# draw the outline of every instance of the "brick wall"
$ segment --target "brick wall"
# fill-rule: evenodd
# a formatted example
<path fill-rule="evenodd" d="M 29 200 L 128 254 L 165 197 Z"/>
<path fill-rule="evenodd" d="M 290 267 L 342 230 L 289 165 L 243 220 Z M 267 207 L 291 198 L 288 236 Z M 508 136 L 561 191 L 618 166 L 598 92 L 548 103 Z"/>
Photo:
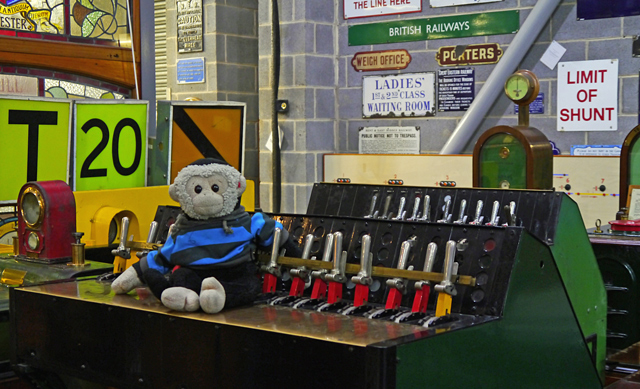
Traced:
<path fill-rule="evenodd" d="M 282 0 L 280 4 L 281 34 L 281 67 L 279 99 L 289 99 L 291 112 L 279 115 L 280 127 L 284 134 L 282 149 L 282 212 L 305 212 L 311 185 L 323 180 L 322 157 L 323 153 L 358 152 L 358 128 L 364 126 L 419 126 L 421 130 L 421 153 L 438 153 L 465 112 L 437 112 L 433 118 L 362 119 L 362 73 L 356 72 L 349 63 L 355 52 L 406 48 L 413 58 L 410 67 L 401 71 L 368 72 L 364 75 L 435 71 L 440 68 L 434 57 L 441 46 L 481 43 L 499 43 L 505 51 L 515 35 L 501 35 L 362 46 L 348 46 L 348 25 L 356 24 L 502 10 L 520 10 L 521 25 L 536 4 L 536 0 L 507 0 L 499 2 L 455 7 L 431 8 L 428 0 L 424 0 L 421 13 L 343 20 L 343 0 L 327 1 Z M 531 115 L 531 125 L 539 129 L 567 155 L 572 144 L 620 144 L 626 135 L 638 122 L 638 73 L 640 69 L 640 59 L 633 57 L 631 51 L 633 38 L 640 31 L 640 16 L 582 21 L 576 19 L 576 0 L 564 0 L 558 7 L 519 66 L 533 71 L 541 81 L 541 90 L 545 95 L 545 115 Z M 618 58 L 619 62 L 619 109 L 618 132 L 557 132 L 556 127 L 556 109 L 557 69 L 551 70 L 538 61 L 553 39 L 568 49 L 560 61 L 577 61 Z M 258 12 L 259 40 L 260 152 L 261 206 L 267 210 L 271 209 L 271 154 L 265 147 L 270 131 L 271 107 L 269 83 L 270 49 L 270 1 L 260 1 Z M 496 125 L 517 123 L 513 105 L 505 96 L 500 96 L 464 150 L 470 153 L 477 138 L 482 132 Z M 476 96 L 495 65 L 474 65 L 476 81 Z"/>
<path fill-rule="evenodd" d="M 238 101 L 247 103 L 245 143 L 245 158 L 244 175 L 257 183 L 259 179 L 258 158 L 258 56 L 258 29 L 257 24 L 258 0 L 203 0 L 203 51 L 199 52 L 178 54 L 176 38 L 176 0 L 169 0 L 167 4 L 167 84 L 171 91 L 171 100 L 183 100 L 189 97 L 196 97 L 208 101 Z M 195 58 L 204 56 L 206 69 L 206 83 L 177 85 L 176 74 L 176 64 L 178 59 Z"/>

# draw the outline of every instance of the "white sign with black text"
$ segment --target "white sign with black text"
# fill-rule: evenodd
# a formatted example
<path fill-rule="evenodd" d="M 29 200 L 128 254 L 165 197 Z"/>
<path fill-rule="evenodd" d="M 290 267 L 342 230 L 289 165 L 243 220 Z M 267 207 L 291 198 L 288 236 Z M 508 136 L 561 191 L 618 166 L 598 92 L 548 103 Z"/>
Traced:
<path fill-rule="evenodd" d="M 562 62 L 558 64 L 557 125 L 557 131 L 616 131 L 618 127 L 617 123 L 618 115 L 618 59 L 603 60 L 568 62 Z"/>
<path fill-rule="evenodd" d="M 343 0 L 344 4 L 344 19 L 367 17 L 384 15 L 388 15 L 415 12 L 420 12 L 422 8 L 422 0 L 362 0 L 358 1 L 354 0 Z"/>
<path fill-rule="evenodd" d="M 359 130 L 359 154 L 420 154 L 420 127 L 364 127 Z"/>
<path fill-rule="evenodd" d="M 367 118 L 374 117 L 406 117 L 433 116 L 435 112 L 435 72 L 426 72 L 424 73 L 408 73 L 395 75 L 363 77 L 363 117 Z"/>

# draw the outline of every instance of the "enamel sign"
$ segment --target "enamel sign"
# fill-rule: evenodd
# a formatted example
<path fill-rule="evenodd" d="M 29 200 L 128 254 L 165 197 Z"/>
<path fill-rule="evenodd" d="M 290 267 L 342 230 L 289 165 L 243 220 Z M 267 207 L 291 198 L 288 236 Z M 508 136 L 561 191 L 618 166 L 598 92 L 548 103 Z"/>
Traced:
<path fill-rule="evenodd" d="M 557 123 L 558 131 L 617 131 L 618 103 L 618 59 L 603 60 L 568 62 L 562 62 L 558 64 L 558 87 L 557 104 L 558 108 Z"/>
<path fill-rule="evenodd" d="M 421 19 L 409 19 L 387 22 L 351 25 L 348 29 L 348 46 L 394 43 L 428 40 L 506 34 L 513 34 L 517 32 L 520 26 L 520 20 L 519 11 L 515 10 L 436 17 Z"/>
<path fill-rule="evenodd" d="M 363 118 L 382 117 L 397 117 L 430 116 L 435 115 L 435 72 L 426 72 L 424 73 L 408 73 L 396 75 L 363 77 Z"/>
<path fill-rule="evenodd" d="M 487 43 L 485 44 L 479 44 L 452 46 L 444 46 L 440 47 L 436 55 L 436 60 L 440 66 L 478 65 L 483 64 L 494 64 L 498 62 L 504 52 L 497 43 Z"/>
<path fill-rule="evenodd" d="M 407 50 L 401 49 L 397 50 L 386 50 L 382 51 L 360 52 L 355 54 L 351 62 L 353 68 L 357 71 L 368 71 L 391 70 L 405 69 L 411 61 L 411 57 Z"/>

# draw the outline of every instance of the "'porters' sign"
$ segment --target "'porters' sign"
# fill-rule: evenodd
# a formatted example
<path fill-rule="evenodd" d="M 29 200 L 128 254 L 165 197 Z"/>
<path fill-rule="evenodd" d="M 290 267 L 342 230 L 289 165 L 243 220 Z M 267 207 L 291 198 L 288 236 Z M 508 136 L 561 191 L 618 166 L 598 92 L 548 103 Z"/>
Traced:
<path fill-rule="evenodd" d="M 499 45 L 495 43 L 491 43 L 487 44 L 477 44 L 465 46 L 441 46 L 436 55 L 436 59 L 440 66 L 478 65 L 481 64 L 493 64 L 498 62 L 503 53 Z"/>
<path fill-rule="evenodd" d="M 355 54 L 351 62 L 352 65 L 356 71 L 367 71 L 388 70 L 405 69 L 411 61 L 411 57 L 407 50 L 403 49 L 397 50 L 374 51 L 368 52 L 359 52 Z"/>

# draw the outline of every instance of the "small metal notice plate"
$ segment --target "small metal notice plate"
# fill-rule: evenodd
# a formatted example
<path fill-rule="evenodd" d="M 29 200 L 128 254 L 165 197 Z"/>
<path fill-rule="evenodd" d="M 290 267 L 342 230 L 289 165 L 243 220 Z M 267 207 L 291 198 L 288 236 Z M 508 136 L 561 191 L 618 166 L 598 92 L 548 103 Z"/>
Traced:
<path fill-rule="evenodd" d="M 177 72 L 176 70 L 178 84 L 201 83 L 205 83 L 205 61 L 203 57 L 198 58 L 181 59 L 177 61 Z"/>
<path fill-rule="evenodd" d="M 203 50 L 203 36 L 202 23 L 203 17 L 202 0 L 177 0 L 177 40 L 179 53 L 198 52 Z"/>

